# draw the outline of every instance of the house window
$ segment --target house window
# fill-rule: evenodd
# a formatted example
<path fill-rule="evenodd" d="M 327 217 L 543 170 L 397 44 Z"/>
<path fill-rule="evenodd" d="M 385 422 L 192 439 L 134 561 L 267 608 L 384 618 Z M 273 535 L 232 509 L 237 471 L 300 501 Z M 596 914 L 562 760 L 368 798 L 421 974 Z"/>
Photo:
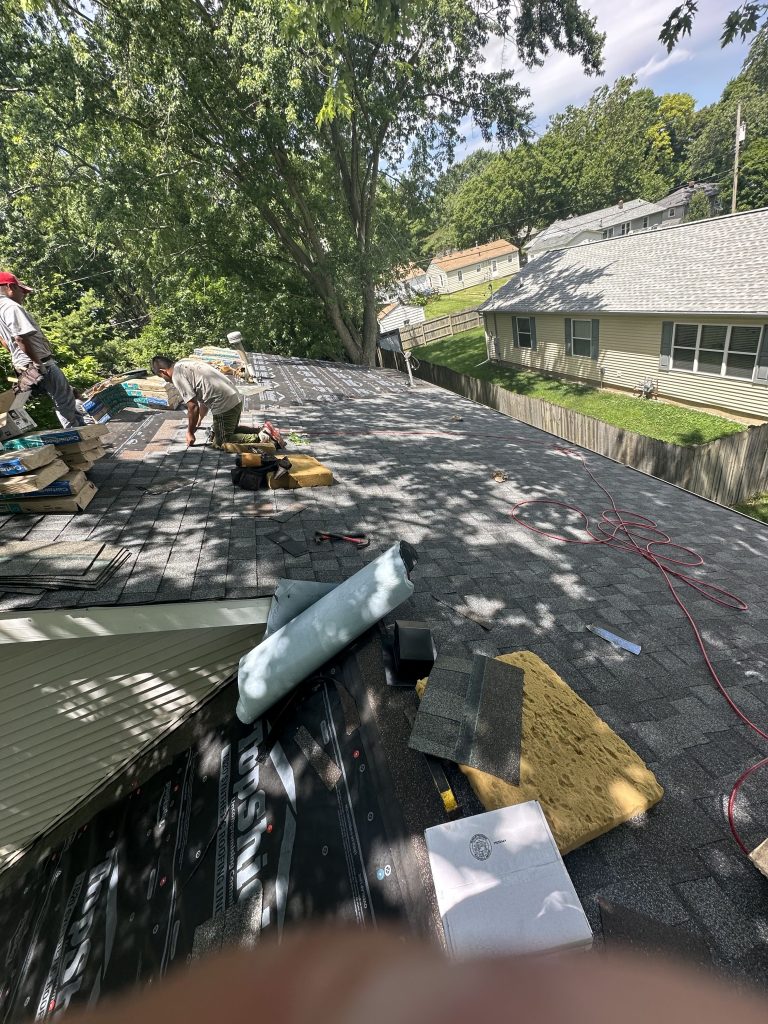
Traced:
<path fill-rule="evenodd" d="M 629 234 L 631 230 L 631 222 L 626 222 L 621 224 L 621 235 L 623 236 Z"/>
<path fill-rule="evenodd" d="M 668 217 L 671 218 L 675 217 L 675 210 L 674 208 L 670 208 L 668 213 Z"/>
<path fill-rule="evenodd" d="M 643 217 L 642 225 L 643 229 L 647 229 L 648 228 L 649 220 L 647 216 Z"/>
<path fill-rule="evenodd" d="M 675 324 L 672 365 L 674 369 L 717 376 L 724 376 L 752 380 L 760 339 L 761 327 L 715 325 Z"/>
<path fill-rule="evenodd" d="M 572 354 L 575 356 L 582 356 L 591 357 L 592 349 L 592 320 L 582 320 L 572 319 Z"/>
<path fill-rule="evenodd" d="M 532 341 L 531 322 L 529 317 L 516 317 L 518 341 L 518 347 L 532 349 Z"/>
<path fill-rule="evenodd" d="M 497 267 L 497 261 L 493 259 L 491 266 L 492 271 L 496 273 Z"/>
<path fill-rule="evenodd" d="M 404 326 L 408 326 L 410 323 L 410 319 L 404 319 L 403 324 Z"/>
<path fill-rule="evenodd" d="M 463 272 L 462 270 L 458 270 L 457 277 L 458 277 L 458 281 L 461 282 L 463 281 Z"/>
<path fill-rule="evenodd" d="M 510 262 L 510 264 L 513 260 L 514 254 L 509 254 L 508 258 L 508 262 Z"/>
<path fill-rule="evenodd" d="M 606 239 L 608 237 L 608 233 L 607 230 L 603 230 L 602 233 L 602 239 Z"/>

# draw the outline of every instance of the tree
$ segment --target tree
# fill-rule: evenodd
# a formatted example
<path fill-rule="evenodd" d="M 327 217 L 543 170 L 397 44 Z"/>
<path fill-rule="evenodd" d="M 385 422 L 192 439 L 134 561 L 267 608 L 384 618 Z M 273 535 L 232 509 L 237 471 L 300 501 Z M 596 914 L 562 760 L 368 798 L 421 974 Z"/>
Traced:
<path fill-rule="evenodd" d="M 711 204 L 708 196 L 703 189 L 696 189 L 692 194 L 685 217 L 686 221 L 694 221 L 704 219 L 711 216 Z"/>
<path fill-rule="evenodd" d="M 768 138 L 762 138 L 753 142 L 748 149 L 741 164 L 737 202 L 737 209 L 742 210 L 755 209 L 768 206 Z"/>
<path fill-rule="evenodd" d="M 658 120 L 649 128 L 647 137 L 650 145 L 650 152 L 661 173 L 670 181 L 677 181 L 683 179 L 688 146 L 693 136 L 695 121 L 695 100 L 690 94 L 684 93 L 663 94 L 658 103 L 657 114 Z"/>
<path fill-rule="evenodd" d="M 741 148 L 741 166 L 747 168 L 749 191 L 743 207 L 741 189 L 746 181 L 742 176 L 739 194 L 739 208 L 751 208 L 768 204 L 768 191 L 763 184 L 761 145 L 768 137 L 768 93 L 763 84 L 768 78 L 768 30 L 763 29 L 754 40 L 740 74 L 726 85 L 720 100 L 700 113 L 700 131 L 689 147 L 690 176 L 695 179 L 720 183 L 723 200 L 729 205 L 734 152 L 737 107 L 741 105 L 741 118 L 746 124 L 746 138 Z"/>
<path fill-rule="evenodd" d="M 375 287 L 400 257 L 380 230 L 377 206 L 382 168 L 397 166 L 409 155 L 429 166 L 452 156 L 463 118 L 474 117 L 485 138 L 511 144 L 525 136 L 530 117 L 523 90 L 508 72 L 483 72 L 483 50 L 492 37 L 514 31 L 522 60 L 533 66 L 552 48 L 580 55 L 588 73 L 600 70 L 603 38 L 575 0 L 520 0 L 513 11 L 510 0 L 488 8 L 471 0 L 417 0 L 397 6 L 385 0 L 231 0 L 166 0 L 162 5 L 138 0 L 102 0 L 81 4 L 52 0 L 30 16 L 8 9 L 6 16 L 24 23 L 26 44 L 46 62 L 22 65 L 22 87 L 34 91 L 40 87 L 33 65 L 49 68 L 51 52 L 65 56 L 63 78 L 54 64 L 44 85 L 59 100 L 55 115 L 46 107 L 44 130 L 65 140 L 82 179 L 102 180 L 108 167 L 117 183 L 129 171 L 119 134 L 128 133 L 157 183 L 173 179 L 176 193 L 238 206 L 242 219 L 257 221 L 277 258 L 290 262 L 320 301 L 350 359 L 372 362 L 377 332 Z M 150 223 L 166 224 L 159 186 L 141 212 Z M 32 147 L 42 134 L 30 117 L 25 127 Z M 125 207 L 131 191 L 117 205 L 134 225 L 141 219 Z"/>
<path fill-rule="evenodd" d="M 730 11 L 724 23 L 721 41 L 722 46 L 729 45 L 738 35 L 743 40 L 749 35 L 757 31 L 761 20 L 768 16 L 768 3 L 745 0 L 739 7 Z M 682 36 L 691 34 L 693 23 L 698 10 L 698 0 L 684 0 L 670 14 L 663 24 L 659 38 L 667 47 L 670 53 Z"/>
<path fill-rule="evenodd" d="M 599 87 L 584 107 L 568 106 L 565 111 L 552 117 L 545 137 L 551 160 L 556 166 L 555 175 L 568 199 L 569 213 L 578 214 L 611 205 L 622 199 L 640 197 L 650 199 L 664 193 L 671 182 L 656 157 L 651 140 L 652 127 L 659 123 L 659 101 L 651 89 L 637 89 L 634 77 L 621 77 L 612 86 Z"/>
<path fill-rule="evenodd" d="M 543 147 L 532 145 L 521 145 L 506 153 L 498 155 L 478 174 L 465 181 L 448 203 L 448 216 L 458 245 L 465 246 L 476 242 L 484 243 L 500 236 L 508 238 L 521 250 L 528 241 L 534 228 L 541 227 L 558 215 L 562 195 L 549 177 Z"/>

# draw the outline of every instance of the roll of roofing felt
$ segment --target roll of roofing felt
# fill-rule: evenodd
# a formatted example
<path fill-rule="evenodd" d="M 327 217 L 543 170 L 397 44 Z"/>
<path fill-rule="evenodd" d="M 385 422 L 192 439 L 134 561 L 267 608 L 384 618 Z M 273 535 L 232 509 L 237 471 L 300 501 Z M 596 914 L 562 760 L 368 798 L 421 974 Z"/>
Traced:
<path fill-rule="evenodd" d="M 239 697 L 236 712 L 241 722 L 250 723 L 263 714 L 280 698 L 410 596 L 415 589 L 408 576 L 416 561 L 416 552 L 409 544 L 400 541 L 269 637 L 240 660 L 238 676 Z"/>

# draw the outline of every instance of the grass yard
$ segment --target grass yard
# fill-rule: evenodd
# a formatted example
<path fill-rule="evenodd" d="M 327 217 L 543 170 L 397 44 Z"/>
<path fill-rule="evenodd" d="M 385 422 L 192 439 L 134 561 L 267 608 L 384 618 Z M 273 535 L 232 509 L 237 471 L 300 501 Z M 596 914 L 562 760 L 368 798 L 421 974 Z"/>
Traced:
<path fill-rule="evenodd" d="M 453 313 L 460 312 L 478 305 L 490 297 L 489 281 L 451 294 L 438 296 L 429 300 L 425 307 L 425 320 L 430 320 Z M 509 281 L 511 276 L 498 278 L 493 281 L 493 289 L 494 293 L 504 284 Z"/>
<path fill-rule="evenodd" d="M 759 495 L 747 502 L 733 506 L 736 510 L 762 522 L 768 524 L 768 493 L 764 493 Z"/>
<path fill-rule="evenodd" d="M 486 358 L 484 332 L 481 327 L 413 349 L 417 359 L 448 367 L 455 371 L 492 382 L 508 390 L 563 406 L 621 428 L 628 429 L 653 438 L 682 445 L 701 444 L 747 428 L 743 425 L 719 416 L 597 389 L 568 381 L 549 378 L 532 372 L 479 364 Z"/>

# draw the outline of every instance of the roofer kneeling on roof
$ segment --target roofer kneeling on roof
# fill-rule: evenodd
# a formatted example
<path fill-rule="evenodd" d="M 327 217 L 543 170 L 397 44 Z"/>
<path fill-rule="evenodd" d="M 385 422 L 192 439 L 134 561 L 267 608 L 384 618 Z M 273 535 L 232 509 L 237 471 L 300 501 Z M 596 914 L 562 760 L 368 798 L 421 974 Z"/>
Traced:
<path fill-rule="evenodd" d="M 188 421 L 186 437 L 188 445 L 195 445 L 195 431 L 210 409 L 213 417 L 213 446 L 220 447 L 237 433 L 238 422 L 242 411 L 242 397 L 230 378 L 203 361 L 194 359 L 183 359 L 176 361 L 159 354 L 152 359 L 152 371 L 173 384 L 187 405 Z"/>

